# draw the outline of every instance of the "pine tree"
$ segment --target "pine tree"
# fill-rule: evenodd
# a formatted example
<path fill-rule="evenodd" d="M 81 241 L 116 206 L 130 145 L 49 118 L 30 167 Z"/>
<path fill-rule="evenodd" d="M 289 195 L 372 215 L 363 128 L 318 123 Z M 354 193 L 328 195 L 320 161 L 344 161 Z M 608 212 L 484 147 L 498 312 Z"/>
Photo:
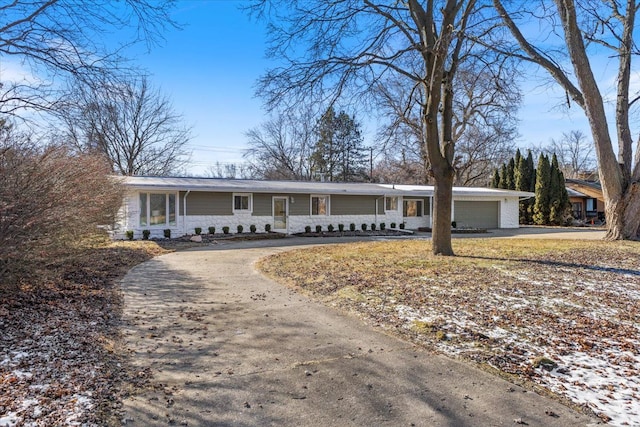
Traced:
<path fill-rule="evenodd" d="M 328 181 L 341 181 L 345 182 L 362 181 L 367 179 L 366 167 L 367 161 L 360 124 L 355 119 L 342 110 L 338 115 L 331 106 L 321 118 L 318 123 L 318 139 L 311 157 L 311 162 L 314 166 L 314 172 L 322 178 Z"/>
<path fill-rule="evenodd" d="M 536 177 L 535 192 L 536 196 L 533 211 L 534 212 L 533 219 L 534 223 L 540 225 L 545 225 L 549 223 L 550 209 L 550 195 L 551 173 L 551 169 L 548 157 L 542 154 L 541 154 L 538 161 Z"/>

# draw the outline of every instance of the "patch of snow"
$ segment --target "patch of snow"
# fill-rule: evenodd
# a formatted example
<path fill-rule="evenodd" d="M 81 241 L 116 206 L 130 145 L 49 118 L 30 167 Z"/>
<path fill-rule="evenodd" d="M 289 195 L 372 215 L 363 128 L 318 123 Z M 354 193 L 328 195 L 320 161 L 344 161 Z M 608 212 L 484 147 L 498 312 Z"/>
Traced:
<path fill-rule="evenodd" d="M 4 415 L 4 416 L 0 417 L 0 427 L 12 427 L 17 426 L 19 421 L 21 421 L 21 419 L 16 412 L 9 412 Z"/>
<path fill-rule="evenodd" d="M 561 374 L 556 371 L 548 372 L 540 369 L 540 382 L 554 391 L 564 395 L 577 402 L 584 403 L 588 405 L 597 412 L 602 412 L 611 418 L 610 425 L 617 426 L 640 425 L 640 380 L 638 376 L 640 372 L 640 356 L 629 352 L 621 352 L 614 355 L 629 361 L 622 370 L 620 366 L 612 365 L 610 361 L 582 352 L 576 352 L 556 358 L 567 373 Z"/>

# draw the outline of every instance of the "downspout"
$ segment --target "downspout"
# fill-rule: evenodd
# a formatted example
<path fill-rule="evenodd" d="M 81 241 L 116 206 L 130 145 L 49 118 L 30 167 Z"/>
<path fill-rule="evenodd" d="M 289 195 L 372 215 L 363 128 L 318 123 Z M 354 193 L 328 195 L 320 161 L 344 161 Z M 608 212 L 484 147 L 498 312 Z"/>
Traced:
<path fill-rule="evenodd" d="M 182 222 L 183 226 L 183 235 L 187 235 L 186 220 L 187 213 L 186 210 L 187 206 L 186 201 L 188 194 L 189 196 L 190 190 L 187 190 L 183 198 L 183 218 Z"/>

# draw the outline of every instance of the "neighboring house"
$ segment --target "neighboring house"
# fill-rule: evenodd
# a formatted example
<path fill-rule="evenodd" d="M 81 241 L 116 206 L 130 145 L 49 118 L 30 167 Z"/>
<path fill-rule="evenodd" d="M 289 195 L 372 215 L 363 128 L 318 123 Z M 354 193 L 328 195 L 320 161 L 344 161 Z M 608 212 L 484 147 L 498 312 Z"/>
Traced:
<path fill-rule="evenodd" d="M 575 219 L 590 222 L 600 221 L 604 220 L 605 210 L 604 199 L 601 186 L 599 182 L 574 179 L 565 179 L 565 185 L 569 194 L 570 201 L 572 205 L 572 211 Z"/>
<path fill-rule="evenodd" d="M 152 237 L 162 237 L 164 229 L 170 229 L 172 236 L 192 234 L 197 226 L 205 230 L 213 225 L 219 233 L 225 225 L 234 233 L 241 224 L 247 231 L 252 223 L 260 231 L 265 230 L 265 225 L 270 224 L 271 230 L 286 233 L 302 232 L 308 225 L 314 229 L 319 224 L 325 231 L 330 223 L 337 230 L 339 224 L 344 224 L 346 230 L 352 222 L 359 230 L 362 224 L 390 225 L 404 223 L 407 229 L 432 226 L 433 186 L 422 186 L 358 183 L 270 181 L 201 178 L 141 177 L 123 177 L 127 193 L 113 238 L 124 238 L 125 232 L 131 230 L 138 239 L 144 230 L 150 230 Z M 533 193 L 483 188 L 466 188 L 454 188 L 453 218 L 459 227 L 518 228 L 518 200 L 533 197 Z"/>

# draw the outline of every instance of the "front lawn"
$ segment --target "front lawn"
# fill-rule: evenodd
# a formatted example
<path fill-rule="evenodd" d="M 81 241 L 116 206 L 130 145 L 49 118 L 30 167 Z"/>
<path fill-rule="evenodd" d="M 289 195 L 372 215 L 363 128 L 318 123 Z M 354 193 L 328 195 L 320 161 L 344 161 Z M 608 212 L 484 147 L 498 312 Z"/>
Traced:
<path fill-rule="evenodd" d="M 263 259 L 258 266 L 265 272 L 280 281 L 314 295 L 329 303 L 353 311 L 369 322 L 400 334 L 418 343 L 452 356 L 467 359 L 499 371 L 512 379 L 531 382 L 596 413 L 602 419 L 616 425 L 640 425 L 640 243 L 566 240 L 454 239 L 455 257 L 437 257 L 432 255 L 429 241 L 410 240 L 345 244 L 285 252 Z"/>

